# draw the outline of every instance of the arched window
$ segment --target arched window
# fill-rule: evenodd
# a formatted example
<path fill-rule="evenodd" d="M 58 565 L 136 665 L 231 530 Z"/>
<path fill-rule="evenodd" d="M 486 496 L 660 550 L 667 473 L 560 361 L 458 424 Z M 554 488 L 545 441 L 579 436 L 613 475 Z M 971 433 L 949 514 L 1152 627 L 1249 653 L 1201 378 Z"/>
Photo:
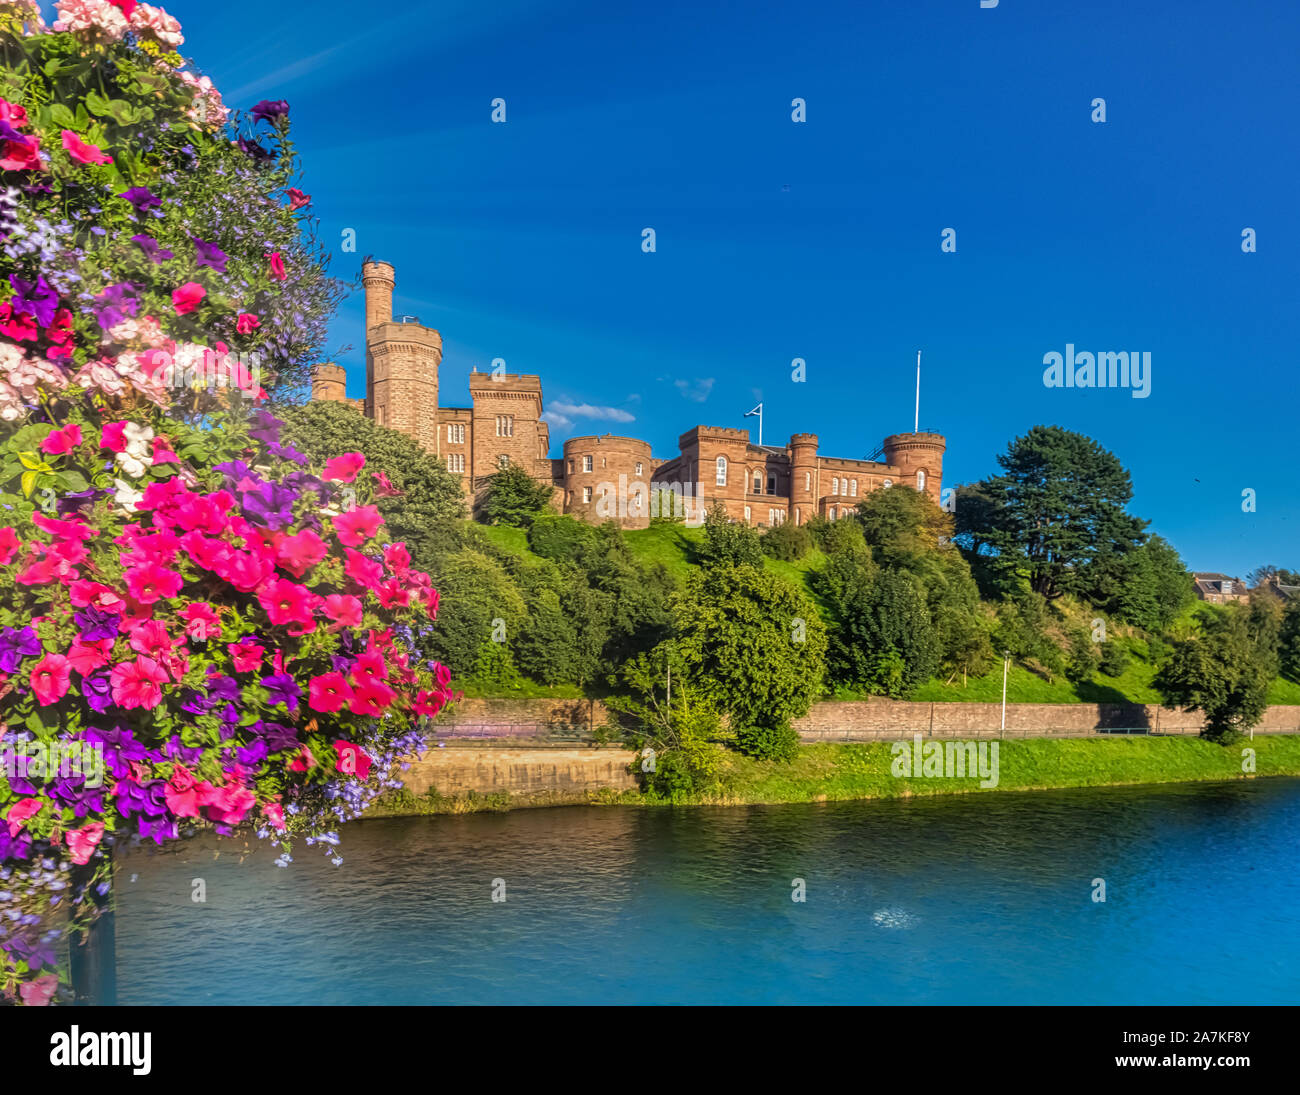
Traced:
<path fill-rule="evenodd" d="M 856 497 L 858 492 L 858 482 L 855 478 L 851 483 L 851 490 L 850 492 L 851 496 Z"/>
<path fill-rule="evenodd" d="M 805 477 L 805 491 L 811 490 L 811 472 L 806 470 Z"/>
<path fill-rule="evenodd" d="M 718 456 L 716 462 L 716 485 L 725 486 L 727 482 L 727 459 L 723 456 Z"/>
<path fill-rule="evenodd" d="M 925 488 L 926 478 L 924 470 L 918 470 L 916 474 L 916 489 L 922 492 Z"/>

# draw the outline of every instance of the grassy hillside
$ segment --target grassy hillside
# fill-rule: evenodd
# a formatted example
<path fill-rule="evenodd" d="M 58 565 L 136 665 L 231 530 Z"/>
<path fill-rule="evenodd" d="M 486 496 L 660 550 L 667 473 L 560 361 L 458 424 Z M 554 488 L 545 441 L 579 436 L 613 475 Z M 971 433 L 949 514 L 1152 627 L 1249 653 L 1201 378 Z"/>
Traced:
<path fill-rule="evenodd" d="M 1145 644 L 1135 639 L 1127 644 L 1133 657 L 1121 677 L 1109 677 L 1099 672 L 1089 681 L 1077 684 L 1060 677 L 1050 681 L 1022 666 L 1013 664 L 1007 677 L 1007 700 L 1011 703 L 1096 703 L 1113 702 L 1160 703 L 1160 695 L 1150 686 L 1157 667 L 1145 656 Z M 678 582 L 684 580 L 693 571 L 693 547 L 704 539 L 704 529 L 672 525 L 660 525 L 624 533 L 631 551 L 643 562 L 661 563 Z M 932 678 L 907 698 L 927 702 L 1000 702 L 1002 697 L 1002 670 L 1000 662 L 984 676 L 961 679 Z M 825 554 L 816 550 L 794 564 L 766 558 L 766 568 L 807 592 L 816 601 L 811 579 L 825 562 Z M 478 526 L 484 535 L 499 548 L 533 561 L 539 559 L 529 549 L 524 530 L 500 526 Z M 1300 705 L 1300 684 L 1280 679 L 1274 681 L 1268 696 L 1270 704 Z M 553 689 L 527 684 L 509 694 L 522 697 L 545 696 L 574 699 L 580 691 L 563 685 Z M 1189 634 L 1197 613 L 1207 609 L 1202 602 L 1189 605 L 1172 627 L 1175 634 Z M 866 699 L 866 694 L 840 689 L 833 698 L 845 700 Z M 1117 639 L 1134 634 L 1131 629 L 1117 628 Z"/>

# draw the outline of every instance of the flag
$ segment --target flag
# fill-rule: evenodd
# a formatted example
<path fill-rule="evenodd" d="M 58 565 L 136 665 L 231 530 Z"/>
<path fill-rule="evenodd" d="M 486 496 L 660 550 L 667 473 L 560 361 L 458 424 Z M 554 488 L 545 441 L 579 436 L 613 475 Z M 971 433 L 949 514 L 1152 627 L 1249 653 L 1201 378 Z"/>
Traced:
<path fill-rule="evenodd" d="M 743 416 L 746 417 L 757 415 L 761 416 L 764 404 L 760 403 L 752 410 Z"/>

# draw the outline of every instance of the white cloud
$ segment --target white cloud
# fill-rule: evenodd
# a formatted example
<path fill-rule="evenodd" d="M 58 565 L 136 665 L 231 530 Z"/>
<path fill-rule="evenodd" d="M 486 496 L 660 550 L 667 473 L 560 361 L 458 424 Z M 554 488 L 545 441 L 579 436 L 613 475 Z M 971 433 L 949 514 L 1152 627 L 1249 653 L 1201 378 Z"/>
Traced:
<path fill-rule="evenodd" d="M 691 381 L 677 379 L 674 384 L 685 398 L 694 402 L 702 402 L 706 401 L 715 382 L 712 377 Z"/>
<path fill-rule="evenodd" d="M 576 419 L 587 419 L 627 423 L 635 421 L 635 416 L 619 408 L 599 406 L 588 404 L 577 404 L 560 400 L 549 403 L 541 418 L 557 429 L 568 429 L 572 427 Z"/>

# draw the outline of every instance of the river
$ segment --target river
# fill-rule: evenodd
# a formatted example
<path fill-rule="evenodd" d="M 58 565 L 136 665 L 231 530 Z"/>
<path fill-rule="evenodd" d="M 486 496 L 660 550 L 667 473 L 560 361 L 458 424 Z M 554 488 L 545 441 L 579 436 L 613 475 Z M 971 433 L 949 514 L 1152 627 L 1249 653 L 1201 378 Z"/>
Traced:
<path fill-rule="evenodd" d="M 1300 779 L 1232 783 L 973 795 L 914 800 L 727 808 L 579 807 L 360 822 L 342 831 L 344 864 L 335 868 L 318 848 L 301 848 L 288 868 L 274 866 L 274 852 L 211 836 L 166 853 L 132 852 L 118 863 L 116 924 L 119 1001 L 124 1004 L 727 1003 L 1295 1003 L 1300 988 Z M 801 878 L 806 900 L 792 901 Z M 1106 901 L 1092 900 L 1101 879 Z"/>

